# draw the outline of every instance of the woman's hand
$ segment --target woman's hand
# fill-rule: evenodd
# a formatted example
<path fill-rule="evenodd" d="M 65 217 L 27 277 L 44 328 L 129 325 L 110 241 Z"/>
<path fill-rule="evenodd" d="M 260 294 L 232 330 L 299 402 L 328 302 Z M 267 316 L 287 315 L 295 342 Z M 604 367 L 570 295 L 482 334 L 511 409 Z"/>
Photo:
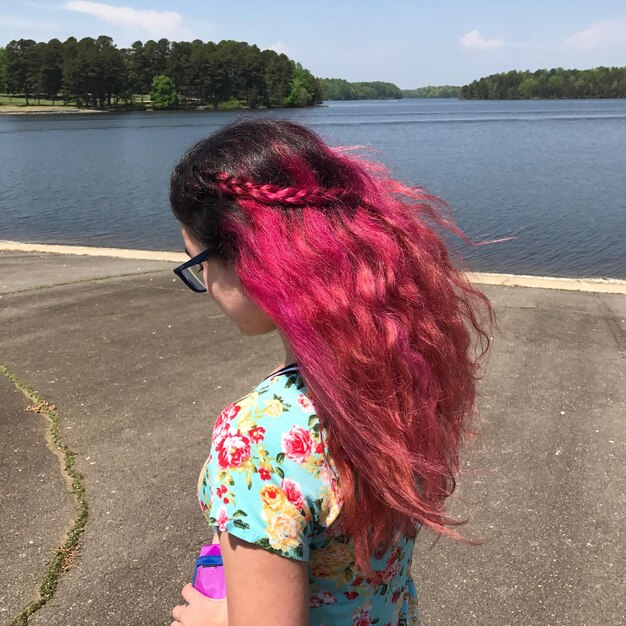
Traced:
<path fill-rule="evenodd" d="M 226 599 L 212 599 L 205 596 L 193 587 L 190 582 L 183 587 L 181 594 L 188 604 L 175 606 L 170 615 L 176 620 L 170 626 L 228 626 L 228 620 L 227 603 Z"/>

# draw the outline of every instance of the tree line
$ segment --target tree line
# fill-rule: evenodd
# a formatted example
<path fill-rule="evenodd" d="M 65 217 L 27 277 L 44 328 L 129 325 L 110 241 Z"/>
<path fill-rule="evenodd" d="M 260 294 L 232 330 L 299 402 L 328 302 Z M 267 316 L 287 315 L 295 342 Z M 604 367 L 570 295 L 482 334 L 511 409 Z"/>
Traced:
<path fill-rule="evenodd" d="M 429 86 L 408 90 L 402 90 L 404 97 L 411 98 L 458 98 L 461 87 L 457 86 L 443 85 L 441 86 Z"/>
<path fill-rule="evenodd" d="M 349 100 L 372 99 L 402 99 L 402 91 L 393 83 L 379 81 L 369 82 L 349 82 L 345 79 L 331 78 L 321 78 L 320 83 L 323 100 Z"/>
<path fill-rule="evenodd" d="M 513 70 L 484 77 L 461 88 L 459 97 L 463 99 L 513 99 L 590 98 L 626 98 L 626 67 L 606 67 L 602 66 L 593 69 L 583 70 L 556 68 L 548 70 L 541 69 L 534 72 Z"/>
<path fill-rule="evenodd" d="M 217 43 L 200 41 L 176 42 L 165 39 L 134 42 L 129 48 L 118 48 L 109 36 L 101 36 L 96 39 L 89 37 L 78 40 L 72 36 L 63 42 L 57 39 L 42 43 L 29 39 L 12 40 L 4 49 L 0 48 L 0 91 L 13 95 L 24 95 L 27 105 L 30 99 L 75 102 L 78 107 L 106 108 L 127 107 L 133 103 L 133 94 L 143 95 L 151 92 L 156 77 L 167 77 L 175 90 L 176 98 L 169 101 L 184 106 L 206 105 L 216 108 L 225 102 L 250 107 L 310 106 L 321 102 L 320 81 L 298 63 L 272 50 L 260 50 L 256 45 L 230 40 Z"/>

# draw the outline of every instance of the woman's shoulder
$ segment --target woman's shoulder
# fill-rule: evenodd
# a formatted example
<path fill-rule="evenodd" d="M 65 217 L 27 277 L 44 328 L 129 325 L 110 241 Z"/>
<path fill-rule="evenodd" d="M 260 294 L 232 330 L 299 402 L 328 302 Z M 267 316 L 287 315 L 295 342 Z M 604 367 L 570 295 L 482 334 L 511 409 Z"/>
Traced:
<path fill-rule="evenodd" d="M 237 533 L 243 539 L 294 558 L 308 559 L 310 540 L 318 526 L 328 526 L 339 515 L 340 503 L 334 467 L 326 460 L 318 422 L 312 403 L 305 393 L 304 381 L 295 372 L 266 378 L 250 392 L 224 409 L 215 423 L 209 466 L 211 497 L 208 506 L 210 523 L 221 529 Z"/>
<path fill-rule="evenodd" d="M 285 471 L 305 470 L 311 477 L 317 477 L 324 464 L 324 434 L 320 432 L 320 425 L 312 402 L 306 392 L 306 384 L 297 370 L 269 376 L 262 381 L 251 391 L 226 407 L 217 418 L 213 431 L 213 451 L 216 455 L 220 469 L 227 470 L 260 464 L 265 470 L 276 471 L 280 476 Z M 263 471 L 261 476 L 266 477 L 268 472 Z"/>
<path fill-rule="evenodd" d="M 283 432 L 296 426 L 319 433 L 319 425 L 313 404 L 307 393 L 306 385 L 298 370 L 292 370 L 268 376 L 248 393 L 226 407 L 217 418 L 214 431 L 220 432 L 221 428 L 227 426 L 230 431 L 235 431 L 246 434 L 256 425 L 261 426 L 266 437 L 271 435 L 278 436 Z"/>

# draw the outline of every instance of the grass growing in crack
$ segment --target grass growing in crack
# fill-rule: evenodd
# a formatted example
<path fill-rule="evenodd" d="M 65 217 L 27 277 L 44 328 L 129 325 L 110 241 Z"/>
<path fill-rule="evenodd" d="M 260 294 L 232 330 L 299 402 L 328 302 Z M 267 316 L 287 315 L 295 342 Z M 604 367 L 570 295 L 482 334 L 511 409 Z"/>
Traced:
<path fill-rule="evenodd" d="M 39 590 L 40 598 L 27 605 L 14 619 L 10 626 L 27 626 L 29 616 L 46 604 L 55 593 L 61 573 L 72 566 L 79 549 L 79 541 L 88 517 L 88 507 L 82 482 L 82 477 L 75 469 L 75 453 L 63 443 L 59 431 L 57 410 L 55 406 L 50 404 L 41 397 L 38 392 L 24 383 L 4 366 L 0 364 L 0 374 L 13 383 L 32 403 L 26 410 L 41 414 L 47 417 L 50 423 L 49 433 L 53 445 L 58 449 L 64 461 L 64 470 L 71 482 L 71 488 L 78 504 L 78 515 L 64 540 L 54 551 L 54 555 L 48 564 L 44 578 Z"/>

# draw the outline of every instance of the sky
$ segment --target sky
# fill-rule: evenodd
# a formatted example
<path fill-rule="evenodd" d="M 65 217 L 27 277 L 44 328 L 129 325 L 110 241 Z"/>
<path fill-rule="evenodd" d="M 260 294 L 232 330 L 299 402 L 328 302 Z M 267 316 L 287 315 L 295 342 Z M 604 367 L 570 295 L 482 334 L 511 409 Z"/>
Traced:
<path fill-rule="evenodd" d="M 128 47 L 133 41 L 164 38 L 174 41 L 201 39 L 205 41 L 236 40 L 283 52 L 321 78 L 343 78 L 350 81 L 389 81 L 404 89 L 433 85 L 462 85 L 489 74 L 516 69 L 520 70 L 559 67 L 585 69 L 595 66 L 626 66 L 626 0 L 437 0 L 283 0 L 216 0 L 98 0 L 0 0 L 0 47 L 14 39 L 27 38 L 45 42 L 52 38 L 111 36 L 118 47 Z"/>

